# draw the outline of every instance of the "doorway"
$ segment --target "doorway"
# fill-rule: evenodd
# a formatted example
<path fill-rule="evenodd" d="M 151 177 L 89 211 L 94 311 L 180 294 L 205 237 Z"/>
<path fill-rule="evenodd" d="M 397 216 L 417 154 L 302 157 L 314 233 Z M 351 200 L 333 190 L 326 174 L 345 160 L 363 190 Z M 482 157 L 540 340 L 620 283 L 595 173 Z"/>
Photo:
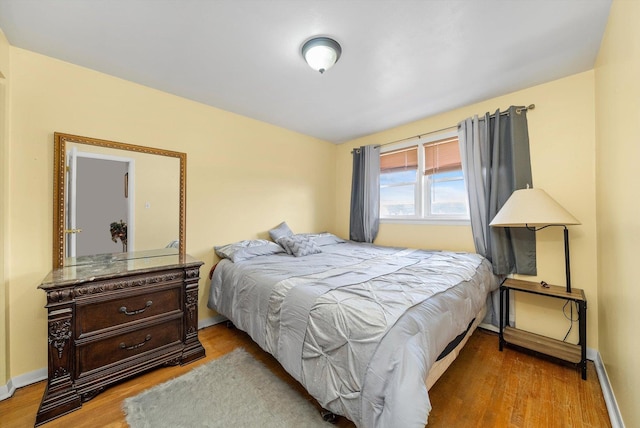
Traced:
<path fill-rule="evenodd" d="M 90 255 L 134 251 L 135 234 L 134 219 L 134 195 L 135 163 L 134 159 L 96 153 L 79 152 L 74 146 L 67 154 L 68 199 L 67 216 L 67 257 L 76 257 Z M 117 226 L 126 225 L 126 235 L 113 236 L 112 231 L 112 223 L 117 223 Z"/>

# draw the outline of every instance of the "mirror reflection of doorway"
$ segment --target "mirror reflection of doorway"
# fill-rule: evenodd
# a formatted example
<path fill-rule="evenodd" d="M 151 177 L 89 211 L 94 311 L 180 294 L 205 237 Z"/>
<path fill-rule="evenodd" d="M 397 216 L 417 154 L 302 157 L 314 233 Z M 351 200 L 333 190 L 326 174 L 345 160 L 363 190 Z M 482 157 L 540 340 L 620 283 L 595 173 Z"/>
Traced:
<path fill-rule="evenodd" d="M 133 159 L 101 154 L 80 152 L 74 148 L 68 152 L 68 210 L 67 257 L 72 257 L 128 251 L 133 251 L 134 235 L 133 215 L 134 199 L 134 168 L 135 164 Z M 110 225 L 115 222 L 119 223 L 123 221 L 127 226 L 127 246 L 123 245 L 122 239 L 113 240 Z"/>

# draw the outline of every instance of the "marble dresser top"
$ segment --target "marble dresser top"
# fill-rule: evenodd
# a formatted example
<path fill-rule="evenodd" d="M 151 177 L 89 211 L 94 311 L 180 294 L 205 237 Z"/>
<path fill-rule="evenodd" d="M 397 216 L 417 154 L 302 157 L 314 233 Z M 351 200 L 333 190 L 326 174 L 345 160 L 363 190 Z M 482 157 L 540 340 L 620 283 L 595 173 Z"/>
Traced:
<path fill-rule="evenodd" d="M 47 275 L 38 288 L 48 290 L 100 280 L 145 273 L 174 268 L 182 268 L 190 266 L 199 266 L 204 264 L 188 255 L 180 256 L 177 249 L 164 249 L 125 253 L 105 254 L 79 257 L 74 259 L 68 259 L 68 263 L 63 267 L 54 270 Z"/>

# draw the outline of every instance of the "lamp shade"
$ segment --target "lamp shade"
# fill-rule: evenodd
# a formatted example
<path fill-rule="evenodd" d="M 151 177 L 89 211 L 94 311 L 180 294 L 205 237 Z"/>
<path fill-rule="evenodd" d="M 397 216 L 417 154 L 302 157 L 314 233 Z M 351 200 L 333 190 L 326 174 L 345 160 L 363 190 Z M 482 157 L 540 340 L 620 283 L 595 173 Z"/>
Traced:
<path fill-rule="evenodd" d="M 574 216 L 567 211 L 543 190 L 536 188 L 528 188 L 514 191 L 490 223 L 492 227 L 530 227 L 554 225 L 576 225 L 581 224 Z"/>
<path fill-rule="evenodd" d="M 316 37 L 306 42 L 302 47 L 302 56 L 311 68 L 322 73 L 332 67 L 337 62 L 341 55 L 341 46 L 335 40 L 325 37 Z"/>

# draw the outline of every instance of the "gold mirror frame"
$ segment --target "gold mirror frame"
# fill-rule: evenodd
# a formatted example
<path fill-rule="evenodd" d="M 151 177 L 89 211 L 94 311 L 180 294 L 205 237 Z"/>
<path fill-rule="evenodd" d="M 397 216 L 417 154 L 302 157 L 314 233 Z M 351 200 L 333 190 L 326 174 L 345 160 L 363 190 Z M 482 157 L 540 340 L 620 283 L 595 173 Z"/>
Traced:
<path fill-rule="evenodd" d="M 76 143 L 142 153 L 178 158 L 180 163 L 179 228 L 179 256 L 185 256 L 186 243 L 186 153 L 171 151 L 149 147 L 116 142 L 55 132 L 54 137 L 54 142 L 53 219 L 53 268 L 56 269 L 64 266 L 65 254 L 65 207 L 66 143 Z"/>

